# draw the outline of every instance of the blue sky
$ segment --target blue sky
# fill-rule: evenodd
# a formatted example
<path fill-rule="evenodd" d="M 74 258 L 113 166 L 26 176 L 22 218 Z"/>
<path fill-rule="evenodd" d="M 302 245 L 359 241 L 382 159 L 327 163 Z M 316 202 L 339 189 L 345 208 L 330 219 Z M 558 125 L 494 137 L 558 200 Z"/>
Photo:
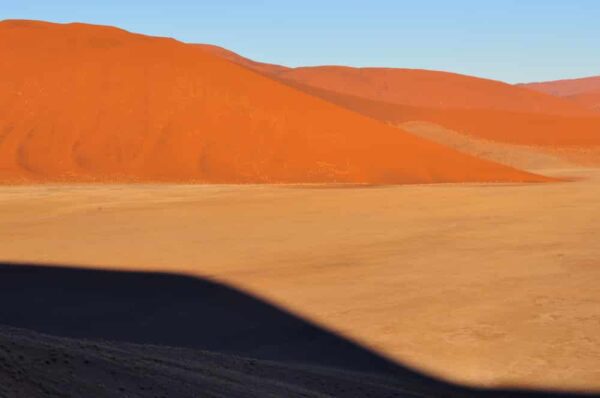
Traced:
<path fill-rule="evenodd" d="M 0 0 L 0 19 L 18 18 L 68 22 L 74 21 L 113 25 L 141 33 L 173 37 L 185 41 L 217 44 L 255 59 L 293 66 L 331 64 L 420 68 L 451 71 L 512 82 L 546 80 L 594 75 L 600 75 L 600 0 L 291 0 L 103 0 Z"/>

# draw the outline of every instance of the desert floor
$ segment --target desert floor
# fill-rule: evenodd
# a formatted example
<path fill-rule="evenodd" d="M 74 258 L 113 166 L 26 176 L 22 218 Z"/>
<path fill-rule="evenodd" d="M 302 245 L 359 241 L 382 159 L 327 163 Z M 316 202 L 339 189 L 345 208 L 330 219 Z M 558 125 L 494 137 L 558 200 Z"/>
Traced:
<path fill-rule="evenodd" d="M 546 174 L 580 178 L 575 182 L 520 185 L 464 184 L 393 186 L 292 186 L 56 185 L 1 187 L 0 192 L 0 261 L 97 267 L 115 269 L 167 271 L 211 278 L 241 288 L 354 340 L 404 364 L 450 380 L 488 386 L 522 386 L 567 389 L 600 389 L 600 170 L 591 169 L 545 170 Z"/>

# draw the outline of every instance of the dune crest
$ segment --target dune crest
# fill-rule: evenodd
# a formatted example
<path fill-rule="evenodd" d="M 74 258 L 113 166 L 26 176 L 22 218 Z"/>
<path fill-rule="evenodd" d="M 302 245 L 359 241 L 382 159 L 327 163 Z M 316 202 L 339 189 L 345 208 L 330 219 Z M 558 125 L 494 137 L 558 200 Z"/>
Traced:
<path fill-rule="evenodd" d="M 445 109 L 404 105 L 372 100 L 358 96 L 353 96 L 295 83 L 287 83 L 300 90 L 351 110 L 389 124 L 396 125 L 409 122 L 426 122 L 438 124 L 458 132 L 480 139 L 510 144 L 536 146 L 546 148 L 557 147 L 578 147 L 589 148 L 600 147 L 600 116 L 563 116 L 535 113 L 527 113 L 488 109 Z"/>
<path fill-rule="evenodd" d="M 29 21 L 5 21 L 0 24 L 0 51 L 5 55 L 0 63 L 0 182 L 100 181 L 107 182 L 150 181 L 225 183 L 298 183 L 321 182 L 363 183 L 423 183 L 477 181 L 546 181 L 550 179 L 472 157 L 393 128 L 292 88 L 208 51 L 170 39 L 133 34 L 116 28 L 81 24 L 57 24 Z"/>
<path fill-rule="evenodd" d="M 497 81 L 439 71 L 393 68 L 354 68 L 338 66 L 323 66 L 291 69 L 277 75 L 283 79 L 340 93 L 357 96 L 372 100 L 402 105 L 448 109 L 487 109 L 520 112 L 565 115 L 586 115 L 586 111 L 565 100 Z"/>
<path fill-rule="evenodd" d="M 334 93 L 350 95 L 381 102 L 411 106 L 450 109 L 489 109 L 531 113 L 545 113 L 561 115 L 590 115 L 586 110 L 562 99 L 555 98 L 547 93 L 540 93 L 498 81 L 453 73 L 438 71 L 400 68 L 360 68 L 341 66 L 323 66 L 291 68 L 284 66 L 258 62 L 217 46 L 203 44 L 198 46 L 207 51 L 254 70 L 274 76 L 281 80 L 313 88 L 323 89 Z"/>
<path fill-rule="evenodd" d="M 593 91 L 600 90 L 600 76 L 593 76 L 591 77 L 558 80 L 543 82 L 537 82 L 520 84 L 519 86 L 525 87 L 536 91 L 557 96 L 566 97 Z"/>
<path fill-rule="evenodd" d="M 257 63 L 227 50 L 226 57 L 234 62 L 270 75 L 296 89 L 393 126 L 400 126 L 409 132 L 472 155 L 529 170 L 571 164 L 590 166 L 600 164 L 600 117 L 587 109 L 595 97 L 582 98 L 578 105 L 575 98 L 554 98 L 547 94 L 539 94 L 529 89 L 483 79 L 441 72 L 395 69 L 324 67 L 269 70 L 272 65 Z"/>
<path fill-rule="evenodd" d="M 558 80 L 554 81 L 520 84 L 520 86 L 525 87 L 540 92 L 564 98 L 573 102 L 586 109 L 600 113 L 600 76 L 594 76 L 585 78 Z"/>

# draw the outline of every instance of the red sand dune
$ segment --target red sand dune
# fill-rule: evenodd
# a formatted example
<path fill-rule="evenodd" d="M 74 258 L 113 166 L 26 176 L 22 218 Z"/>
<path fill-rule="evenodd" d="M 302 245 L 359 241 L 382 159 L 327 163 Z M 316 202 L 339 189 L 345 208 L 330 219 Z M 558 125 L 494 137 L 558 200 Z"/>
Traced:
<path fill-rule="evenodd" d="M 594 111 L 600 111 L 600 76 L 583 78 L 523 84 L 519 85 L 536 91 L 545 93 L 568 99 L 582 107 Z"/>
<path fill-rule="evenodd" d="M 444 109 L 428 107 L 419 107 L 375 101 L 355 96 L 341 94 L 322 89 L 294 84 L 294 87 L 351 110 L 390 124 L 398 124 L 411 121 L 426 121 L 436 123 L 456 131 L 476 137 L 499 142 L 524 145 L 557 147 L 574 146 L 600 146 L 600 117 L 580 116 L 561 116 L 538 113 L 527 113 L 506 111 L 490 109 Z"/>
<path fill-rule="evenodd" d="M 576 103 L 580 106 L 584 107 L 593 111 L 600 112 L 600 90 L 590 91 L 566 97 L 564 97 Z"/>
<path fill-rule="evenodd" d="M 280 65 L 258 62 L 241 56 L 234 52 L 216 45 L 206 44 L 197 44 L 198 47 L 228 60 L 262 73 L 270 75 L 276 75 L 289 69 L 288 67 Z"/>
<path fill-rule="evenodd" d="M 65 25 L 27 21 L 5 21 L 0 23 L 0 135 L 0 181 L 189 181 L 221 183 L 280 182 L 328 182 L 407 183 L 475 181 L 545 181 L 549 179 L 472 157 L 416 137 L 287 86 L 209 52 L 173 40 L 132 34 L 116 28 L 78 24 Z"/>
<path fill-rule="evenodd" d="M 201 44 L 204 49 L 239 64 L 278 78 L 285 81 L 326 90 L 331 92 L 349 95 L 386 103 L 432 108 L 451 109 L 489 109 L 528 113 L 545 113 L 563 115 L 589 116 L 590 112 L 565 100 L 556 98 L 497 81 L 451 73 L 425 70 L 390 68 L 357 68 L 338 66 L 327 66 L 292 68 L 254 61 L 217 46 Z"/>
<path fill-rule="evenodd" d="M 519 86 L 528 88 L 540 92 L 562 97 L 567 97 L 587 92 L 600 90 L 600 76 L 591 77 L 572 79 L 568 79 L 544 82 L 539 82 L 520 84 Z"/>
<path fill-rule="evenodd" d="M 480 109 L 499 110 L 530 113 L 542 113 L 562 115 L 584 115 L 589 113 L 566 100 L 496 81 L 444 72 L 407 69 L 377 68 L 356 68 L 333 66 L 296 68 L 277 74 L 280 78 L 344 94 L 357 96 L 372 100 L 411 106 L 447 109 Z"/>
<path fill-rule="evenodd" d="M 567 100 L 495 81 L 442 72 L 402 69 L 327 67 L 295 68 L 275 67 L 269 64 L 257 63 L 226 50 L 208 48 L 209 52 L 226 51 L 226 57 L 242 65 L 260 70 L 300 90 L 319 97 L 351 110 L 387 123 L 396 124 L 411 121 L 427 121 L 443 125 L 448 128 L 480 138 L 507 143 L 558 147 L 563 146 L 600 146 L 600 117 Z"/>

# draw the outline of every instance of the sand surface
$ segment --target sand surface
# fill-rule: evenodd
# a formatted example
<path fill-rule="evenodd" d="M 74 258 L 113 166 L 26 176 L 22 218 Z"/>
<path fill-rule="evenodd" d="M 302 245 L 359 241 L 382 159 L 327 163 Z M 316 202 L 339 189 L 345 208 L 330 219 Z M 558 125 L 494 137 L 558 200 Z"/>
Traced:
<path fill-rule="evenodd" d="M 286 182 L 406 183 L 507 181 L 548 181 L 545 178 L 463 154 L 329 103 L 192 45 L 170 39 L 133 34 L 117 28 L 82 24 L 58 24 L 30 21 L 0 21 L 0 74 L 3 78 L 0 82 L 0 183 L 39 182 L 133 182 L 274 183 Z"/>
<path fill-rule="evenodd" d="M 541 82 L 537 82 L 522 84 L 520 86 L 551 95 L 562 97 L 567 97 L 592 91 L 600 90 L 600 76 L 593 76 L 581 78 L 569 79 Z"/>
<path fill-rule="evenodd" d="M 480 138 L 448 129 L 435 123 L 414 121 L 400 124 L 401 128 L 414 134 L 442 144 L 473 156 L 512 166 L 516 168 L 531 171 L 553 169 L 566 169 L 575 167 L 594 168 L 600 166 L 600 146 L 545 146 L 509 144 Z"/>
<path fill-rule="evenodd" d="M 544 170 L 549 174 L 582 178 L 578 182 L 524 185 L 467 184 L 395 186 L 337 186 L 51 185 L 3 187 L 0 193 L 0 260 L 140 270 L 159 270 L 208 277 L 224 281 L 266 299 L 401 362 L 452 380 L 483 385 L 523 386 L 579 389 L 600 388 L 600 295 L 598 287 L 600 248 L 600 173 L 597 169 Z"/>
<path fill-rule="evenodd" d="M 583 78 L 552 81 L 523 84 L 521 86 L 540 92 L 564 98 L 573 102 L 584 108 L 597 112 L 600 111 L 600 76 L 594 76 Z"/>
<path fill-rule="evenodd" d="M 428 107 L 448 109 L 485 109 L 532 113 L 541 113 L 561 115 L 585 115 L 589 112 L 564 99 L 498 81 L 445 72 L 413 69 L 391 68 L 356 68 L 341 66 L 318 66 L 314 67 L 301 67 L 278 73 L 277 76 L 283 79 L 344 94 L 357 96 L 376 101 L 419 107 Z"/>

